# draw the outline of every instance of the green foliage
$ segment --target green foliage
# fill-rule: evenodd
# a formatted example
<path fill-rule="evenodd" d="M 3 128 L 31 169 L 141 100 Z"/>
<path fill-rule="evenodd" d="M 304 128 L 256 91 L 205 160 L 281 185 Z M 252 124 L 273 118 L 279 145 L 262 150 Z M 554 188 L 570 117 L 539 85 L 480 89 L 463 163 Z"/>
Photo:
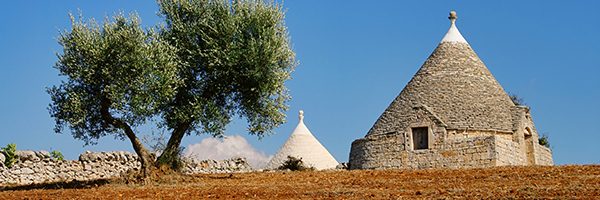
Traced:
<path fill-rule="evenodd" d="M 11 144 L 7 144 L 7 146 L 2 148 L 1 149 L 1 154 L 2 152 L 5 156 L 5 160 L 4 162 L 5 166 L 10 167 L 17 161 L 18 157 L 18 155 L 16 155 L 16 144 L 12 143 Z"/>
<path fill-rule="evenodd" d="M 538 140 L 539 144 L 548 148 L 550 148 L 551 147 L 549 142 L 548 135 L 544 134 L 540 136 Z"/>
<path fill-rule="evenodd" d="M 280 166 L 277 168 L 280 170 L 284 170 L 288 169 L 292 171 L 313 171 L 315 170 L 314 167 L 307 167 L 302 160 L 302 158 L 298 158 L 291 156 L 287 156 L 287 160 Z"/>
<path fill-rule="evenodd" d="M 61 161 L 64 160 L 64 156 L 63 155 L 60 151 L 54 150 L 51 153 L 50 151 L 50 155 L 53 159 Z"/>
<path fill-rule="evenodd" d="M 63 53 L 58 55 L 58 61 L 55 66 L 66 79 L 60 85 L 49 88 L 48 92 L 51 96 L 52 102 L 49 109 L 51 115 L 56 121 L 55 132 L 61 132 L 63 127 L 68 125 L 75 138 L 83 140 L 88 144 L 93 144 L 99 138 L 105 135 L 115 133 L 123 139 L 124 137 L 121 128 L 114 125 L 107 117 L 115 117 L 131 126 L 136 126 L 142 124 L 151 117 L 158 114 L 164 103 L 168 101 L 175 95 L 175 90 L 181 83 L 177 75 L 178 68 L 173 48 L 165 42 L 152 30 L 146 31 L 141 28 L 138 17 L 133 14 L 127 17 L 119 13 L 112 21 L 106 21 L 101 27 L 93 20 L 86 22 L 72 18 L 72 27 L 70 31 L 63 32 L 59 37 L 59 42 L 63 49 Z"/>
<path fill-rule="evenodd" d="M 290 78 L 290 74 L 296 63 L 294 54 L 291 49 L 287 30 L 284 24 L 284 13 L 279 5 L 265 3 L 259 0 L 228 1 L 224 0 L 161 0 L 159 5 L 167 25 L 161 29 L 161 34 L 171 45 L 176 47 L 177 54 L 183 68 L 180 74 L 181 79 L 185 81 L 185 87 L 179 88 L 176 101 L 171 102 L 169 111 L 163 115 L 166 125 L 174 130 L 183 122 L 190 122 L 191 130 L 200 133 L 207 133 L 217 136 L 222 135 L 226 126 L 236 114 L 247 118 L 249 125 L 248 131 L 261 137 L 283 122 L 285 117 L 283 113 L 287 108 L 285 102 L 290 99 L 283 82 Z"/>

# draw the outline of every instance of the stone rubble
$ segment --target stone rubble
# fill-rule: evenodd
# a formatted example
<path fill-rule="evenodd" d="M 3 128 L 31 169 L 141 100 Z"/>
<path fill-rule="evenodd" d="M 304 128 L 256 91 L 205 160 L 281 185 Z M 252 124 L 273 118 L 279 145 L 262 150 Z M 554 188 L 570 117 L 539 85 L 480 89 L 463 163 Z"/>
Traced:
<path fill-rule="evenodd" d="M 124 151 L 106 152 L 93 152 L 87 151 L 80 155 L 78 160 L 58 160 L 51 158 L 47 151 L 17 151 L 16 154 L 19 158 L 15 164 L 9 168 L 4 165 L 5 156 L 0 152 L 0 179 L 0 185 L 23 185 L 48 182 L 68 181 L 75 180 L 81 181 L 117 177 L 130 170 L 139 170 L 141 166 L 136 154 Z M 244 158 L 234 158 L 232 159 L 219 161 L 215 160 L 210 160 L 198 161 L 190 159 L 185 159 L 182 172 L 186 174 L 209 173 L 221 173 L 248 172 L 253 170 Z"/>

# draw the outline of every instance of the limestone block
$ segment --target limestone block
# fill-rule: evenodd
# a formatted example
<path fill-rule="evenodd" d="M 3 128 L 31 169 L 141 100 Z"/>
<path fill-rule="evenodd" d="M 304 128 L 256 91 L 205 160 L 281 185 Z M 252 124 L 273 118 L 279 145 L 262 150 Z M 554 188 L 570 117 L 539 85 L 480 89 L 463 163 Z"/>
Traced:
<path fill-rule="evenodd" d="M 19 158 L 19 160 L 23 162 L 26 161 L 37 161 L 41 160 L 36 154 L 34 151 L 30 151 L 29 150 L 25 151 L 16 151 L 15 153 Z"/>
<path fill-rule="evenodd" d="M 117 152 L 119 160 L 122 161 L 127 162 L 128 160 L 128 158 L 125 152 L 124 151 L 120 151 L 118 152 Z"/>
<path fill-rule="evenodd" d="M 44 159 L 50 158 L 50 153 L 47 151 L 41 150 L 43 151 L 36 151 L 35 153 L 37 157 L 43 160 Z"/>
<path fill-rule="evenodd" d="M 20 173 L 23 174 L 31 174 L 35 173 L 34 170 L 33 170 L 29 168 L 22 168 L 21 170 L 20 168 Z"/>
<path fill-rule="evenodd" d="M 79 161 L 84 162 L 91 162 L 93 158 L 91 157 L 93 156 L 92 152 L 88 151 L 83 152 L 85 153 L 80 154 L 79 159 Z"/>
<path fill-rule="evenodd" d="M 0 167 L 4 167 L 4 163 L 6 159 L 3 153 L 0 153 Z"/>

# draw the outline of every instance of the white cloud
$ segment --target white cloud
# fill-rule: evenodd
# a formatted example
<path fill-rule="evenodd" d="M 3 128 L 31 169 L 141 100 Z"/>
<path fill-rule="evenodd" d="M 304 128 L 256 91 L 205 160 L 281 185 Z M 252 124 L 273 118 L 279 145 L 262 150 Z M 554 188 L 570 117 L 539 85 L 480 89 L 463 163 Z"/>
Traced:
<path fill-rule="evenodd" d="M 222 139 L 212 138 L 212 137 L 203 139 L 201 142 L 189 145 L 185 150 L 184 155 L 198 160 L 205 160 L 209 159 L 216 160 L 223 160 L 238 157 L 245 157 L 251 166 L 256 169 L 264 167 L 271 157 L 263 152 L 256 149 L 250 144 L 249 144 L 245 138 L 239 135 L 235 135 L 233 136 L 227 136 Z"/>

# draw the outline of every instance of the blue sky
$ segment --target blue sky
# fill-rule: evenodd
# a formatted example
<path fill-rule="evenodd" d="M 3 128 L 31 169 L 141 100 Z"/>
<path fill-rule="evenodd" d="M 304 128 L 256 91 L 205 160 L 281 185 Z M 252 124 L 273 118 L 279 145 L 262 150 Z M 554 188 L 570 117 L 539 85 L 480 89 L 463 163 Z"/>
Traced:
<path fill-rule="evenodd" d="M 379 116 L 402 89 L 437 45 L 449 27 L 447 15 L 450 10 L 456 10 L 459 17 L 457 24 L 462 34 L 475 50 L 505 90 L 520 95 L 532 109 L 532 114 L 538 131 L 549 135 L 556 164 L 600 163 L 600 77 L 600 1 L 392 1 L 339 1 L 287 0 L 284 5 L 287 10 L 286 21 L 299 64 L 287 85 L 293 98 L 289 103 L 288 122 L 275 130 L 276 134 L 260 140 L 246 134 L 244 122 L 238 120 L 231 124 L 227 132 L 231 135 L 243 135 L 256 148 L 268 154 L 274 154 L 297 124 L 297 110 L 304 109 L 306 125 L 339 161 L 347 162 L 351 141 L 364 136 Z M 83 142 L 73 139 L 70 134 L 54 134 L 53 121 L 46 109 L 50 99 L 44 88 L 59 83 L 58 72 L 52 67 L 56 60 L 56 53 L 62 51 L 56 40 L 60 30 L 70 28 L 68 13 L 81 11 L 84 17 L 92 17 L 100 20 L 119 11 L 138 12 L 144 24 L 150 26 L 160 22 L 154 1 L 76 1 L 11 1 L 3 3 L 3 10 L 0 15 L 3 24 L 0 28 L 0 146 L 15 142 L 19 149 L 48 150 L 60 150 L 71 160 L 84 151 L 132 150 L 129 142 L 115 140 L 111 137 L 100 140 L 97 146 L 83 146 Z M 198 142 L 206 136 L 189 136 L 184 139 L 184 146 Z"/>

